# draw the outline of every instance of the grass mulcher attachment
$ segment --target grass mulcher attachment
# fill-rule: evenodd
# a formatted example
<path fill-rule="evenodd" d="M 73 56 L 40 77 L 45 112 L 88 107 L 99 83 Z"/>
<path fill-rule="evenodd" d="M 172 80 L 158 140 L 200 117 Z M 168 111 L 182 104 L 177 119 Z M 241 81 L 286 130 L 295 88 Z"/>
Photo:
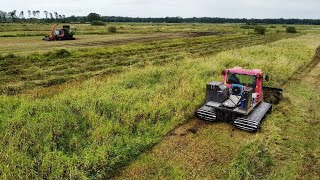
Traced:
<path fill-rule="evenodd" d="M 237 128 L 252 132 L 256 132 L 259 130 L 261 122 L 268 112 L 272 111 L 272 105 L 266 102 L 263 102 L 263 90 L 265 89 L 263 86 L 264 77 L 263 73 L 260 69 L 246 70 L 240 67 L 233 68 L 222 71 L 223 78 L 223 82 L 212 82 L 207 84 L 206 97 L 206 101 L 205 105 L 196 111 L 195 115 L 200 119 L 214 122 L 223 121 L 232 122 Z M 282 94 L 282 89 L 273 88 L 273 89 Z M 264 79 L 268 81 L 268 76 Z"/>
<path fill-rule="evenodd" d="M 42 39 L 45 41 L 58 41 L 71 40 L 75 40 L 75 38 L 73 37 L 76 31 L 76 29 L 70 29 L 70 26 L 68 25 L 63 26 L 63 28 L 61 29 L 57 29 L 57 28 L 59 24 L 57 24 L 53 26 L 51 32 L 49 36 L 46 36 Z"/>

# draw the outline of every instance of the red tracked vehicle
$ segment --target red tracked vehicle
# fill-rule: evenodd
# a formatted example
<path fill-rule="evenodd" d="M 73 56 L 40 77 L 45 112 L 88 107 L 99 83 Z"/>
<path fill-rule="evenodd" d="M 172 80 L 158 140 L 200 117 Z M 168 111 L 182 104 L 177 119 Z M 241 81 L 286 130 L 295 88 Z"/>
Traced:
<path fill-rule="evenodd" d="M 61 29 L 57 29 L 57 28 L 59 24 L 55 24 L 52 28 L 51 33 L 49 36 L 46 36 L 42 39 L 45 41 L 57 41 L 71 40 L 75 40 L 75 38 L 73 37 L 76 31 L 76 29 L 70 29 L 70 26 L 66 25 Z"/>
<path fill-rule="evenodd" d="M 271 89 L 280 93 L 282 93 L 282 89 L 263 87 L 264 75 L 261 69 L 246 70 L 240 67 L 234 67 L 236 68 L 227 69 L 222 72 L 223 82 L 212 82 L 207 84 L 206 97 L 206 101 L 205 105 L 196 111 L 195 115 L 200 119 L 210 121 L 225 121 L 232 122 L 237 128 L 248 131 L 255 132 L 259 130 L 261 122 L 267 113 L 272 110 L 272 104 L 263 101 L 264 96 L 263 91 L 265 89 Z M 265 81 L 269 81 L 267 75 Z"/>

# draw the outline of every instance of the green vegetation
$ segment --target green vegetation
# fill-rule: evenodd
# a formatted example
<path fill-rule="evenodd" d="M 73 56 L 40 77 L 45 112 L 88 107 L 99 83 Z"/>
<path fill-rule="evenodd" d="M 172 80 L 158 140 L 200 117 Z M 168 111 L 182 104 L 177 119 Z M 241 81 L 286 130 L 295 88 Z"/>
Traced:
<path fill-rule="evenodd" d="M 283 33 L 270 30 L 263 37 L 252 33 L 252 29 L 241 29 L 239 25 L 183 24 L 114 24 L 119 33 L 107 35 L 105 27 L 86 25 L 74 25 L 83 33 L 99 35 L 85 35 L 82 39 L 70 42 L 42 42 L 40 37 L 29 37 L 17 38 L 5 37 L 1 38 L 0 73 L 1 90 L 0 101 L 0 178 L 8 179 L 105 179 L 118 175 L 137 179 L 154 177 L 172 179 L 180 177 L 190 178 L 259 178 L 263 177 L 278 178 L 285 177 L 288 172 L 291 177 L 307 177 L 297 172 L 311 172 L 310 178 L 317 172 L 312 169 L 317 167 L 308 162 L 317 156 L 317 124 L 318 115 L 310 113 L 318 107 L 318 101 L 306 106 L 309 91 L 313 91 L 312 97 L 319 98 L 315 82 L 314 87 L 299 85 L 297 89 L 288 92 L 287 101 L 292 102 L 288 108 L 282 104 L 276 107 L 276 111 L 266 122 L 261 133 L 256 136 L 242 131 L 233 130 L 231 125 L 223 124 L 208 124 L 186 123 L 193 115 L 194 110 L 203 103 L 205 85 L 208 81 L 220 78 L 221 69 L 236 66 L 242 66 L 246 68 L 261 68 L 270 74 L 271 81 L 265 85 L 279 86 L 287 82 L 290 90 L 292 79 L 299 69 L 310 62 L 320 41 L 320 36 L 316 33 L 308 33 L 313 27 L 298 26 L 304 30 L 296 34 Z M 38 27 L 40 32 L 48 28 L 52 25 L 38 25 L 0 24 L 0 33 L 13 34 Z M 314 126 L 309 134 L 309 122 L 299 123 L 309 116 L 314 116 Z M 281 151 L 285 152 L 285 163 L 279 161 Z M 300 130 L 299 134 L 308 134 L 302 140 L 294 135 Z M 292 131 L 285 128 L 286 122 L 291 122 Z M 121 169 L 138 158 L 135 162 L 122 172 Z M 312 168 L 302 171 L 302 164 Z M 300 153 L 306 154 L 306 159 L 301 159 Z M 151 152 L 139 156 L 155 146 Z M 277 168 L 282 168 L 284 172 L 276 172 Z M 312 76 L 319 77 L 316 71 Z M 312 78 L 308 81 L 319 82 Z M 173 129 L 185 123 L 181 128 Z M 9 32 L 17 27 L 17 31 Z M 225 140 L 233 136 L 229 141 Z M 284 140 L 288 137 L 290 141 Z M 291 153 L 293 157 L 287 156 Z"/>
<path fill-rule="evenodd" d="M 254 32 L 258 33 L 256 34 L 264 35 L 266 32 L 266 28 L 263 26 L 255 26 L 254 28 Z"/>
<path fill-rule="evenodd" d="M 197 120 L 192 120 L 168 134 L 161 143 L 153 148 L 151 152 L 146 153 L 128 167 L 123 170 L 117 178 L 122 179 L 149 179 L 156 176 L 162 179 L 177 179 L 181 178 L 202 179 L 291 179 L 299 178 L 306 179 L 316 178 L 320 174 L 316 171 L 320 166 L 318 149 L 320 145 L 318 140 L 319 116 L 317 112 L 319 108 L 319 90 L 315 88 L 319 85 L 319 66 L 310 73 L 305 67 L 312 67 L 310 61 L 317 64 L 320 60 L 312 61 L 316 49 L 319 45 L 319 35 L 308 35 L 302 37 L 280 41 L 263 46 L 258 46 L 223 52 L 211 58 L 195 60 L 194 66 L 201 66 L 206 67 L 208 73 L 214 70 L 215 74 L 206 77 L 203 84 L 213 79 L 221 78 L 218 70 L 225 67 L 231 67 L 237 65 L 249 68 L 256 67 L 261 67 L 271 75 L 271 86 L 279 86 L 280 82 L 286 82 L 285 91 L 285 100 L 278 105 L 274 107 L 274 111 L 263 124 L 262 129 L 259 133 L 253 134 L 237 130 L 231 125 L 220 123 L 207 124 Z M 301 70 L 308 73 L 298 76 Z M 191 72 L 192 76 L 198 76 L 197 72 Z M 293 75 L 298 80 L 289 80 Z M 304 83 L 298 83 L 302 78 Z M 201 97 L 198 105 L 202 104 Z M 204 92 L 204 87 L 199 87 Z M 311 96 L 314 100 L 310 101 Z"/>
<path fill-rule="evenodd" d="M 266 174 L 270 173 L 273 164 L 273 159 L 270 153 L 267 149 L 264 144 L 262 144 L 259 142 L 251 142 L 253 143 L 247 145 L 241 150 L 239 155 L 238 156 L 234 161 L 231 166 L 231 171 L 229 175 L 231 179 L 243 179 L 247 178 L 252 179 L 263 179 L 266 175 Z"/>
<path fill-rule="evenodd" d="M 101 15 L 100 15 L 96 13 L 90 13 L 87 18 L 88 21 L 91 22 L 96 22 L 94 21 L 98 22 L 97 21 L 103 22 L 101 20 Z"/>
<path fill-rule="evenodd" d="M 286 28 L 286 32 L 289 33 L 297 33 L 297 31 L 295 27 L 294 26 L 290 26 Z"/>
<path fill-rule="evenodd" d="M 240 27 L 240 28 L 245 29 L 254 29 L 256 27 L 252 25 L 243 25 L 241 26 Z"/>
<path fill-rule="evenodd" d="M 93 26 L 106 26 L 106 23 L 102 21 L 92 21 L 91 24 Z"/>
<path fill-rule="evenodd" d="M 116 33 L 117 32 L 117 28 L 115 26 L 112 26 L 108 27 L 108 32 L 112 33 Z"/>
<path fill-rule="evenodd" d="M 140 34 L 168 33 L 179 33 L 202 32 L 229 32 L 227 33 L 237 32 L 239 27 L 235 25 L 215 24 L 217 25 L 207 24 L 198 24 L 194 25 L 190 24 L 169 24 L 161 23 L 157 24 L 143 23 L 108 23 L 109 26 L 123 27 L 118 29 L 118 32 L 122 34 L 131 34 L 135 35 Z M 51 29 L 54 24 L 48 23 L 38 24 L 24 23 L 26 24 L 12 23 L 0 23 L 0 37 L 20 37 L 41 36 L 48 35 Z M 90 24 L 71 24 L 71 27 L 77 29 L 77 35 L 98 35 L 109 34 L 105 26 L 93 26 Z"/>
<path fill-rule="evenodd" d="M 22 91 L 26 89 L 31 89 L 38 86 L 48 86 L 55 85 L 61 82 L 63 83 L 67 81 L 92 77 L 98 75 L 117 73 L 132 67 L 143 67 L 152 64 L 164 64 L 170 62 L 180 61 L 188 57 L 204 56 L 214 54 L 225 50 L 244 47 L 246 46 L 262 44 L 278 40 L 284 38 L 293 37 L 289 34 L 271 34 L 264 37 L 253 35 L 238 35 L 216 36 L 196 37 L 187 39 L 185 38 L 153 42 L 128 44 L 122 46 L 79 49 L 69 51 L 64 49 L 46 52 L 47 53 L 35 53 L 19 56 L 15 54 L 13 58 L 8 57 L 2 61 L 0 82 L 3 82 L 0 86 L 0 92 L 6 94 L 9 88 L 9 93 Z"/>

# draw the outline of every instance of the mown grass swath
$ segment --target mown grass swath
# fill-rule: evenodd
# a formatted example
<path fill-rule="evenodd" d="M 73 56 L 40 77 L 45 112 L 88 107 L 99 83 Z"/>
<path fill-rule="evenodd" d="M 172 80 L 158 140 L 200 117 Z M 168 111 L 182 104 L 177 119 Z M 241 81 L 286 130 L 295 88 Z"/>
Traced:
<path fill-rule="evenodd" d="M 251 46 L 270 42 L 285 38 L 293 37 L 294 35 L 278 33 L 279 34 L 271 34 L 263 36 L 249 35 L 223 35 L 177 39 L 171 40 L 166 40 L 158 42 L 139 43 L 103 48 L 89 48 L 73 50 L 68 50 L 62 49 L 51 52 L 25 55 L 18 55 L 10 54 L 3 57 L 1 61 L 0 82 L 2 82 L 0 89 L 0 93 L 11 95 L 18 93 L 23 90 L 41 86 L 45 87 L 63 83 L 67 81 L 86 78 L 98 75 L 118 73 L 132 67 L 142 67 L 152 64 L 162 65 L 171 62 L 180 61 L 189 57 L 194 57 L 211 55 L 225 50 Z"/>
<path fill-rule="evenodd" d="M 25 67 L 31 62 L 41 67 L 51 69 L 57 65 L 66 65 L 75 63 L 79 66 L 90 58 L 80 59 L 86 55 L 95 57 L 100 64 L 106 66 L 102 59 L 112 62 L 113 68 L 117 68 L 141 62 L 133 59 L 142 52 L 147 55 L 144 62 L 136 67 L 126 68 L 127 72 L 120 73 L 116 76 L 90 79 L 75 87 L 71 87 L 53 97 L 35 99 L 28 96 L 0 96 L 0 175 L 5 178 L 104 178 L 112 176 L 118 169 L 122 167 L 159 141 L 163 135 L 192 116 L 195 109 L 203 103 L 205 83 L 215 78 L 220 78 L 221 69 L 232 66 L 242 66 L 246 68 L 254 68 L 259 67 L 270 73 L 273 80 L 271 85 L 276 85 L 288 79 L 293 72 L 311 59 L 319 40 L 318 36 L 306 35 L 298 38 L 284 40 L 274 43 L 246 48 L 221 52 L 215 56 L 207 56 L 200 58 L 181 58 L 173 61 L 170 56 L 166 59 L 161 60 L 162 52 L 183 53 L 190 53 L 189 48 L 198 48 L 200 54 L 204 54 L 216 45 L 223 50 L 221 44 L 231 41 L 235 48 L 257 43 L 262 44 L 274 36 L 266 38 L 260 37 L 237 37 L 240 41 L 229 38 L 219 43 L 215 40 L 201 38 L 187 43 L 179 40 L 146 46 L 140 45 L 110 49 L 92 49 L 80 51 L 58 53 L 57 56 L 68 56 L 59 60 L 55 59 L 29 58 L 23 60 L 1 61 L 13 67 L 21 63 Z M 124 61 L 119 62 L 111 58 L 116 56 Z M 202 51 L 201 44 L 207 45 L 207 50 Z M 50 77 L 50 73 L 45 72 L 42 76 Z M 88 76 L 95 74 L 101 74 L 94 70 Z M 80 68 L 78 72 L 91 71 Z M 64 71 L 60 77 L 69 76 Z M 76 73 L 71 73 L 70 77 L 76 77 Z"/>

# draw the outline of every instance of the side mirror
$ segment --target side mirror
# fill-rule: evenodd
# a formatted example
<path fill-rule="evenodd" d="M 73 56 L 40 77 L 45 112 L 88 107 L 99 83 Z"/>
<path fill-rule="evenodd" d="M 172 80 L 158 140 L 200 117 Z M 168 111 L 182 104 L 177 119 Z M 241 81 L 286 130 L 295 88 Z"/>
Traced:
<path fill-rule="evenodd" d="M 269 79 L 269 75 L 266 75 L 265 77 L 265 81 L 269 81 L 270 77 Z"/>

